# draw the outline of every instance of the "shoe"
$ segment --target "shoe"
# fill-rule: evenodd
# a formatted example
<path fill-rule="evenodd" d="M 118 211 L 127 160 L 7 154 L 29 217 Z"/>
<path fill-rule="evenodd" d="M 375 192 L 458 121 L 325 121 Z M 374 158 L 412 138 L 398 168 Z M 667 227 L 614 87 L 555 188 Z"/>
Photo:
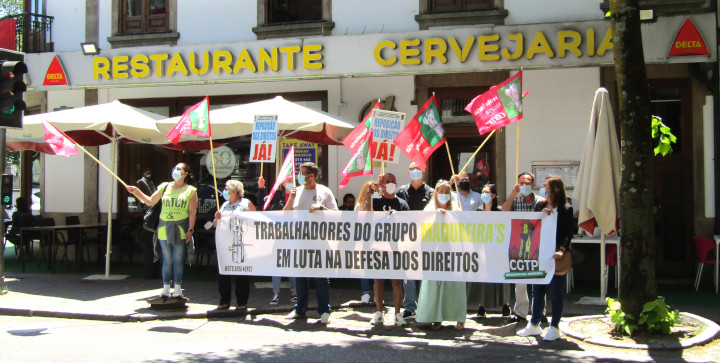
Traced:
<path fill-rule="evenodd" d="M 368 294 L 363 294 L 360 299 L 361 303 L 366 304 L 368 304 L 370 301 L 370 295 Z"/>
<path fill-rule="evenodd" d="M 406 309 L 402 315 L 402 318 L 405 319 L 415 319 L 416 315 L 415 311 L 410 311 Z"/>
<path fill-rule="evenodd" d="M 323 324 L 328 324 L 330 320 L 330 313 L 326 313 L 328 312 L 321 314 L 320 323 Z"/>
<path fill-rule="evenodd" d="M 514 322 L 519 323 L 525 322 L 528 320 L 524 317 L 520 317 L 520 316 L 516 314 L 509 319 L 510 322 Z"/>
<path fill-rule="evenodd" d="M 297 296 L 291 296 L 290 301 L 294 303 L 297 303 Z"/>
<path fill-rule="evenodd" d="M 528 324 L 525 328 L 516 332 L 516 335 L 521 336 L 534 336 L 541 335 L 542 333 L 542 328 L 538 325 Z"/>
<path fill-rule="evenodd" d="M 502 308 L 502 316 L 505 317 L 509 317 L 511 314 L 511 309 L 509 303 L 505 303 Z"/>
<path fill-rule="evenodd" d="M 486 310 L 484 306 L 483 305 L 479 305 L 477 315 L 478 318 L 485 318 L 486 316 Z"/>
<path fill-rule="evenodd" d="M 558 328 L 551 326 L 547 329 L 545 336 L 544 334 L 544 336 L 543 340 L 546 341 L 553 341 L 563 336 L 561 332 Z"/>
<path fill-rule="evenodd" d="M 225 303 L 221 303 L 217 306 L 217 310 L 225 310 L 229 309 L 230 305 Z"/>
<path fill-rule="evenodd" d="M 398 326 L 405 326 L 406 324 L 406 322 L 404 318 L 403 317 L 404 314 L 397 313 L 399 314 L 395 314 L 395 325 Z"/>
<path fill-rule="evenodd" d="M 370 322 L 371 325 L 375 326 L 379 325 L 383 325 L 384 321 L 384 313 L 381 311 L 376 311 L 376 312 Z"/>
<path fill-rule="evenodd" d="M 434 330 L 440 330 L 442 326 L 443 325 L 439 322 L 435 322 L 431 324 L 431 329 Z"/>
<path fill-rule="evenodd" d="M 271 305 L 275 305 L 279 304 L 279 297 L 280 296 L 276 295 L 270 300 L 269 304 Z"/>
<path fill-rule="evenodd" d="M 464 323 L 460 322 L 457 322 L 454 328 L 455 331 L 462 331 L 464 328 Z"/>
<path fill-rule="evenodd" d="M 544 324 L 547 324 L 548 322 L 548 318 L 544 315 L 543 314 L 540 318 L 540 322 Z"/>
<path fill-rule="evenodd" d="M 296 310 L 293 310 L 293 311 L 284 317 L 287 319 L 305 319 L 306 317 L 305 315 L 301 315 L 296 312 Z"/>

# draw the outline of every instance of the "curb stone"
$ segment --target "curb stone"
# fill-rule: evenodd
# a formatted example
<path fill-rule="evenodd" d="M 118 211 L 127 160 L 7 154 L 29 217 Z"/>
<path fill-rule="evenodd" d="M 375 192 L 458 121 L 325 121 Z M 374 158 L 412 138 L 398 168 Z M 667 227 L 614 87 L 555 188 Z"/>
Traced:
<path fill-rule="evenodd" d="M 674 349 L 687 348 L 709 342 L 720 332 L 720 327 L 714 322 L 702 317 L 689 313 L 681 312 L 680 316 L 694 320 L 700 323 L 703 327 L 698 335 L 676 342 L 643 344 L 637 344 L 609 341 L 596 339 L 589 335 L 583 334 L 570 328 L 570 324 L 577 321 L 590 319 L 603 318 L 607 315 L 599 315 L 581 316 L 565 319 L 559 324 L 560 330 L 565 334 L 582 341 L 593 344 L 617 348 L 650 350 L 665 349 Z"/>

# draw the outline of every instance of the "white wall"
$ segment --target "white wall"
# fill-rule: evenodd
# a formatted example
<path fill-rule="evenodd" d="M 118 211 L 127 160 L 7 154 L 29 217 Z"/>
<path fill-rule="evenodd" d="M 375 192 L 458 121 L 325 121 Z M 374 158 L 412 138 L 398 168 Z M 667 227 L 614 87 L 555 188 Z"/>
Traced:
<path fill-rule="evenodd" d="M 715 218 L 715 183 L 714 146 L 714 117 L 713 100 L 712 96 L 706 96 L 706 100 L 703 109 L 703 159 L 705 194 L 705 217 L 710 218 Z"/>
<path fill-rule="evenodd" d="M 52 32 L 55 52 L 68 51 L 79 51 L 81 42 L 85 41 L 85 1 L 47 1 L 47 14 L 54 17 L 52 25 Z"/>
<path fill-rule="evenodd" d="M 44 212 L 55 212 L 76 213 L 83 212 L 84 198 L 84 157 L 79 155 L 68 157 L 48 155 L 43 154 L 45 167 L 43 177 L 44 195 L 42 201 Z M 48 92 L 48 111 L 60 106 L 79 107 L 84 105 L 84 91 L 68 91 Z"/>
<path fill-rule="evenodd" d="M 518 123 L 520 127 L 519 172 L 532 171 L 531 167 L 532 161 L 580 161 L 588 128 L 590 115 L 595 92 L 600 85 L 599 68 L 568 68 L 564 69 L 523 71 L 523 89 L 530 92 L 523 101 L 524 114 L 523 119 L 504 128 L 506 135 L 506 175 L 508 192 L 514 185 L 518 176 L 515 172 L 516 158 L 516 139 Z"/>
<path fill-rule="evenodd" d="M 548 1 L 526 0 L 505 0 L 504 5 L 505 9 L 508 10 L 508 16 L 505 20 L 505 25 L 559 22 L 568 22 L 603 19 L 604 14 L 600 7 L 601 0 L 558 0 Z"/>
<path fill-rule="evenodd" d="M 257 40 L 257 36 L 252 31 L 252 27 L 257 26 L 257 0 L 232 0 L 190 1 L 178 0 L 177 30 L 180 34 L 178 45 L 193 44 L 247 41 Z"/>
<path fill-rule="evenodd" d="M 332 19 L 335 24 L 332 35 L 346 35 L 376 33 L 385 33 L 411 31 L 419 30 L 419 26 L 414 17 L 418 12 L 418 0 L 402 1 L 392 0 L 394 1 L 332 1 Z"/>

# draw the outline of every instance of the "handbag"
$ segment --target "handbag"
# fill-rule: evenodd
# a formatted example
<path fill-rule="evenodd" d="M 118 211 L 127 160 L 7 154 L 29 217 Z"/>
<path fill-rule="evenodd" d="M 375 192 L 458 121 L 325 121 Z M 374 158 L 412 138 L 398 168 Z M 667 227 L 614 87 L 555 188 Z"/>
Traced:
<path fill-rule="evenodd" d="M 555 275 L 566 275 L 569 271 L 572 266 L 572 254 L 570 250 L 566 250 L 563 254 L 562 258 L 558 260 L 555 260 Z"/>
<path fill-rule="evenodd" d="M 148 210 L 143 218 L 143 228 L 151 232 L 155 233 L 158 227 L 160 214 L 162 209 L 162 199 Z M 161 194 L 161 196 L 164 192 L 164 186 Z"/>

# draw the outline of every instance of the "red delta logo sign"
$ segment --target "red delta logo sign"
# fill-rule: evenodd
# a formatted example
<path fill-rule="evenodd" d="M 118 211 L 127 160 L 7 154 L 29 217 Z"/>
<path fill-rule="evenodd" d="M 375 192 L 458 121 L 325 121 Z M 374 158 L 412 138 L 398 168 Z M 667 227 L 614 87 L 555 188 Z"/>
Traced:
<path fill-rule="evenodd" d="M 56 55 L 51 62 L 46 73 L 43 85 L 68 85 L 68 81 L 64 70 L 57 55 Z"/>
<path fill-rule="evenodd" d="M 678 32 L 672 44 L 668 55 L 669 57 L 701 55 L 709 55 L 709 51 L 700 33 L 692 21 L 688 18 L 687 18 Z"/>

